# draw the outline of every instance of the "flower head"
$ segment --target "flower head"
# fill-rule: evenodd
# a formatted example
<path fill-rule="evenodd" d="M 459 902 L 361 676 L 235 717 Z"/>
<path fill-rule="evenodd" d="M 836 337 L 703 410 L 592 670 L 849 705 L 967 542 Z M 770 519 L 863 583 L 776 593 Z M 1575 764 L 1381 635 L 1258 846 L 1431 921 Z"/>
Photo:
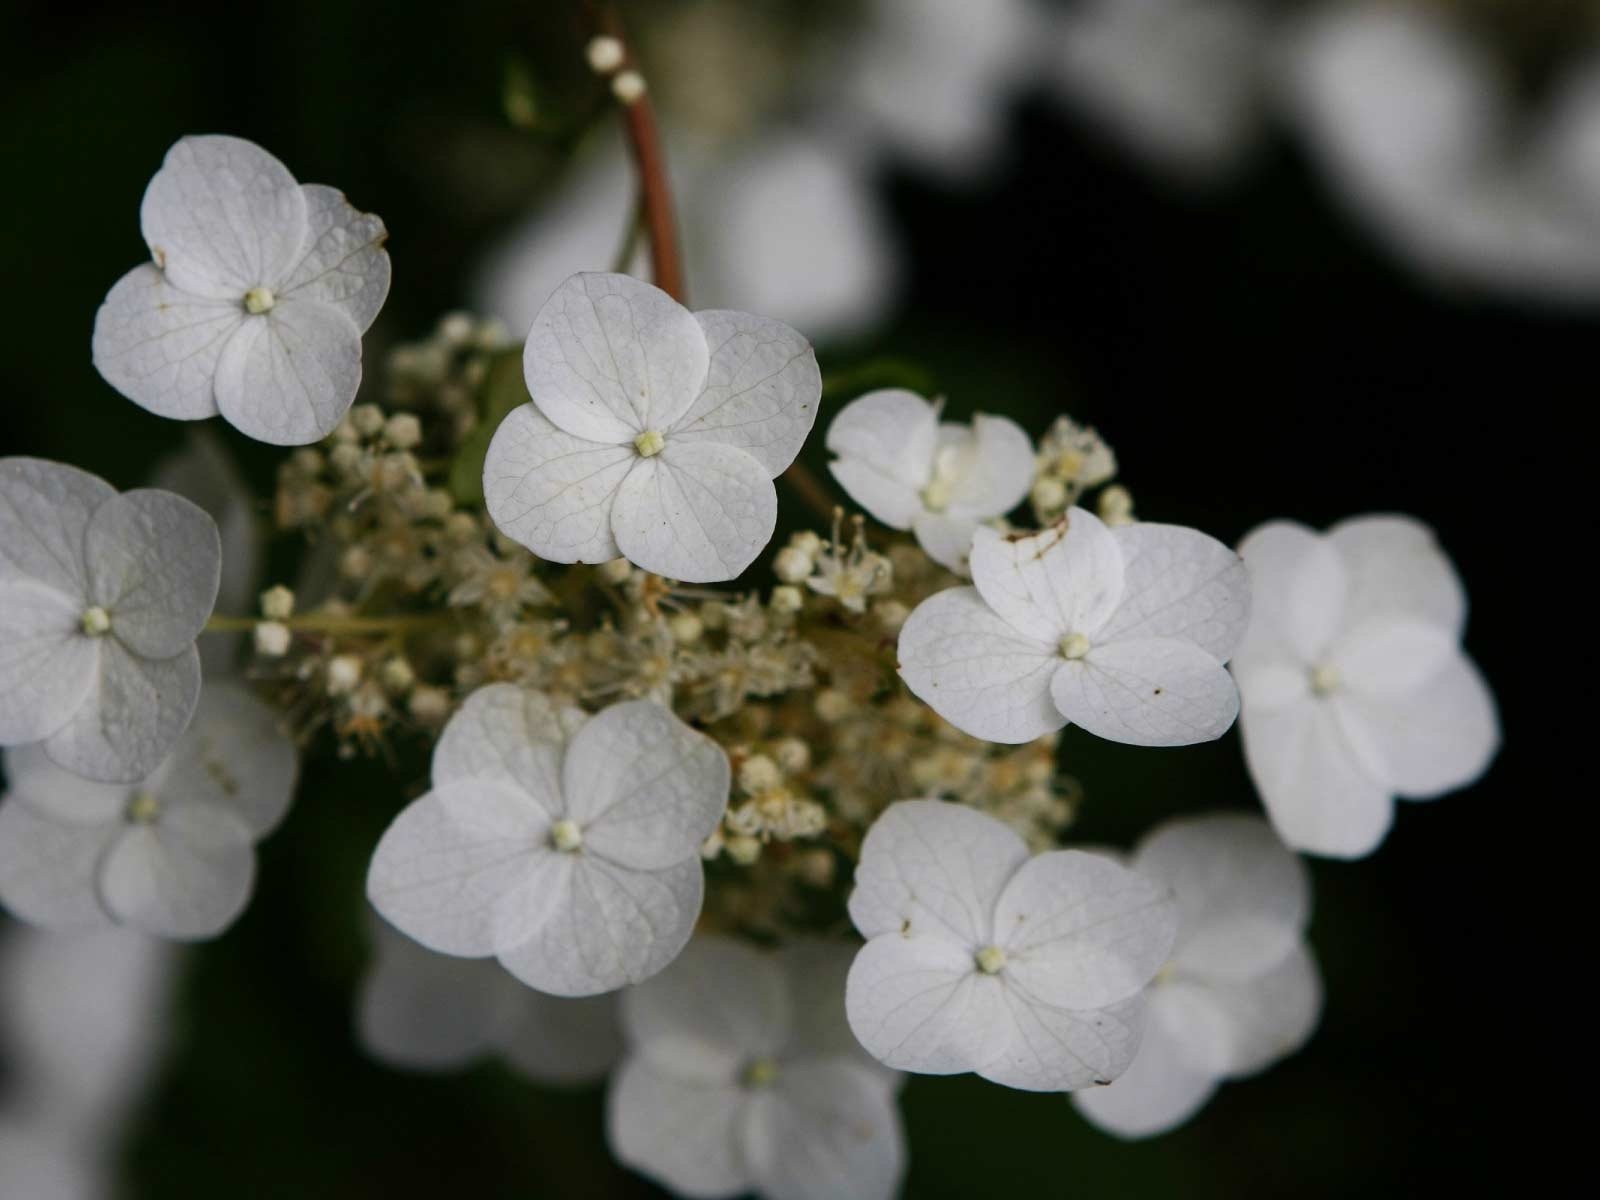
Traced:
<path fill-rule="evenodd" d="M 913 799 L 894 804 L 875 822 L 864 841 L 848 910 L 866 942 L 850 970 L 846 999 L 849 1024 L 862 1045 L 887 1066 L 927 1074 L 974 1072 L 1006 1086 L 1039 1091 L 1071 1090 L 1112 1080 L 1128 1067 L 1138 1046 L 1143 988 L 1167 958 L 1178 927 L 1170 892 L 1099 855 L 1057 850 L 1031 857 L 1022 839 L 999 821 L 964 806 Z"/>
<path fill-rule="evenodd" d="M 829 465 L 834 477 L 852 498 L 886 526 L 914 532 L 921 546 L 936 562 L 964 575 L 973 534 L 980 522 L 1006 514 L 1026 497 L 1033 481 L 1035 453 L 1027 434 L 1008 418 L 978 414 L 970 426 L 938 421 L 940 406 L 904 389 L 885 389 L 865 394 L 842 409 L 828 429 L 827 448 L 838 457 Z"/>
<path fill-rule="evenodd" d="M 1109 1086 L 1075 1093 L 1074 1104 L 1094 1124 L 1125 1137 L 1149 1136 L 1179 1126 L 1200 1109 L 1223 1080 L 1254 1074 L 1298 1048 L 1310 1034 L 1320 1014 L 1321 988 L 1315 962 L 1302 940 L 1310 909 L 1309 879 L 1303 864 L 1258 817 L 1215 814 L 1171 821 L 1144 837 L 1128 864 L 1133 871 L 1173 890 L 1180 930 L 1169 961 L 1149 987 L 1144 1035 L 1132 1066 Z"/>
<path fill-rule="evenodd" d="M 294 746 L 278 726 L 276 714 L 237 683 L 208 686 L 204 706 L 169 758 L 143 780 L 130 785 L 89 782 L 57 766 L 35 745 L 9 751 L 4 758 L 10 789 L 0 809 L 0 901 L 21 918 L 50 928 L 121 924 L 176 941 L 214 937 L 234 921 L 247 903 L 255 879 L 254 844 L 281 820 L 290 802 L 296 768 Z"/>
<path fill-rule="evenodd" d="M 374 853 L 367 881 L 368 897 L 387 921 L 432 950 L 464 957 L 495 957 L 528 986 L 560 996 L 594 995 L 646 979 L 671 962 L 688 938 L 700 909 L 704 886 L 699 846 L 721 817 L 729 790 L 729 766 L 723 750 L 652 701 L 616 703 L 593 718 L 512 684 L 493 684 L 474 692 L 447 724 L 434 753 L 432 789 L 394 820 Z"/>
<path fill-rule="evenodd" d="M 115 284 L 97 315 L 93 339 L 94 363 L 106 380 L 133 401 L 161 416 L 191 421 L 221 414 L 241 432 L 279 446 L 310 443 L 324 437 L 339 423 L 355 396 L 361 378 L 361 337 L 388 295 L 390 268 L 382 220 L 357 211 L 332 187 L 298 184 L 279 160 L 247 140 L 215 135 L 185 137 L 173 146 L 145 192 L 140 225 L 154 261 L 135 268 Z"/>
<path fill-rule="evenodd" d="M 623 556 L 646 571 L 690 582 L 722 581 L 740 575 L 771 538 L 776 516 L 775 478 L 792 462 L 815 420 L 821 379 L 810 345 L 787 325 L 727 310 L 691 313 L 654 287 L 622 275 L 584 273 L 564 282 L 540 310 L 527 340 L 523 365 L 532 402 L 513 411 L 497 429 L 485 461 L 484 488 L 488 510 L 499 529 L 548 561 L 597 563 Z"/>
<path fill-rule="evenodd" d="M 699 936 L 661 975 L 622 995 L 622 1019 L 630 1052 L 613 1078 L 608 1099 L 607 1133 L 617 1158 L 684 1195 L 727 1198 L 751 1192 L 768 1200 L 889 1200 L 904 1170 L 904 1146 L 894 1094 L 899 1079 L 861 1052 L 844 1018 L 843 993 L 851 953 L 845 945 L 800 941 L 772 954 L 718 936 Z"/>
<path fill-rule="evenodd" d="M 1217 738 L 1237 715 L 1238 696 L 1223 664 L 1243 634 L 1249 611 L 1248 579 L 1239 558 L 1219 542 L 1192 529 L 1144 523 L 1109 530 L 1094 514 L 1074 507 L 1056 525 L 1038 534 L 1008 537 L 982 527 L 974 535 L 971 563 L 975 586 L 939 592 L 915 608 L 899 635 L 900 672 L 910 690 L 957 728 L 990 741 L 1027 742 L 1072 722 L 1103 738 L 1139 745 L 1182 745 Z"/>
<path fill-rule="evenodd" d="M 101 479 L 72 467 L 36 459 L 0 459 L 0 745 L 18 746 L 39 742 L 52 761 L 89 779 L 124 783 L 144 777 L 168 754 L 194 712 L 200 688 L 200 665 L 195 643 L 216 598 L 220 574 L 220 543 L 216 523 L 195 505 L 167 491 L 136 490 L 120 495 Z"/>
<path fill-rule="evenodd" d="M 1483 773 L 1500 743 L 1495 699 L 1473 662 L 1459 649 L 1467 602 L 1456 572 L 1426 526 L 1403 516 L 1369 516 L 1343 521 L 1323 536 L 1291 522 L 1272 522 L 1253 531 L 1240 546 L 1255 591 L 1255 611 L 1233 667 L 1243 704 L 1241 730 L 1249 770 L 1278 833 L 1293 848 L 1312 853 L 1352 859 L 1369 853 L 1383 840 L 1393 819 L 1393 798 L 1428 799 L 1463 786 Z"/>

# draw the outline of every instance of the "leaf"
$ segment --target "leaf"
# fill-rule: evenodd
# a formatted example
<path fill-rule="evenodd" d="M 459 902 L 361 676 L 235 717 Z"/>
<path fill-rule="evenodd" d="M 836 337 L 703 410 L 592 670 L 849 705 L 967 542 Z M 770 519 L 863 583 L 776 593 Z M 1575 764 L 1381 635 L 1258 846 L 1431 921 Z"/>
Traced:
<path fill-rule="evenodd" d="M 483 468 L 489 445 L 499 424 L 510 412 L 531 401 L 523 376 L 520 350 L 512 350 L 496 356 L 491 364 L 480 393 L 480 421 L 462 441 L 450 466 L 448 480 L 449 490 L 458 504 L 469 507 L 483 505 Z"/>

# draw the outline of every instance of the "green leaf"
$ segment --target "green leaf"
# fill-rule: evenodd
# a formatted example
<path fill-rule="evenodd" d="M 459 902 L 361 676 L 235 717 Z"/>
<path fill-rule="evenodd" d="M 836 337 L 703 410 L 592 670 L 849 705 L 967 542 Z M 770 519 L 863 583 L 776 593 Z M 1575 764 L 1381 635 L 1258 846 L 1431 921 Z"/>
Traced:
<path fill-rule="evenodd" d="M 481 506 L 484 501 L 482 482 L 483 467 L 490 442 L 501 421 L 514 409 L 530 401 L 522 370 L 522 352 L 519 348 L 497 357 L 491 366 L 480 394 L 480 422 L 464 439 L 458 448 L 449 470 L 449 490 L 458 504 L 469 507 Z"/>

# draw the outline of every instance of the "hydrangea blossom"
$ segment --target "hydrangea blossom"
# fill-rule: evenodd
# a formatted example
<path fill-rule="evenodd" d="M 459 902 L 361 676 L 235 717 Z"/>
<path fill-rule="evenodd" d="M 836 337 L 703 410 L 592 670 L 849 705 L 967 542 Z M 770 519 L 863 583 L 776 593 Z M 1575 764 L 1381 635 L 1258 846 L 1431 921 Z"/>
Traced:
<path fill-rule="evenodd" d="M 826 447 L 838 457 L 830 463 L 830 472 L 851 497 L 881 523 L 895 529 L 913 531 L 924 551 L 942 565 L 965 576 L 973 534 L 981 522 L 1007 513 L 1026 497 L 1033 481 L 1035 453 L 1027 434 L 1008 418 L 977 414 L 970 426 L 939 421 L 940 405 L 903 389 L 884 389 L 861 396 L 841 410 L 829 427 Z"/>
<path fill-rule="evenodd" d="M 0 900 L 19 917 L 51 929 L 121 924 L 164 938 L 195 940 L 215 936 L 234 921 L 247 903 L 255 877 L 254 843 L 279 824 L 289 805 L 296 771 L 296 753 L 275 712 L 236 683 L 208 685 L 201 710 L 169 758 L 143 780 L 131 785 L 89 782 L 57 766 L 35 745 L 9 751 L 4 758 L 10 789 L 0 809 Z"/>
<path fill-rule="evenodd" d="M 729 762 L 720 747 L 650 700 L 619 703 L 588 719 L 578 709 L 557 707 L 544 694 L 496 683 L 474 692 L 445 727 L 432 762 L 433 789 L 403 811 L 384 834 L 370 865 L 367 894 L 382 917 L 432 950 L 464 957 L 496 956 L 508 971 L 535 989 L 561 996 L 593 995 L 641 981 L 665 967 L 686 943 L 700 909 L 704 883 L 698 848 L 723 815 L 729 788 Z"/>
<path fill-rule="evenodd" d="M 689 312 L 660 290 L 627 276 L 584 272 L 564 282 L 540 310 L 525 345 L 524 367 L 532 402 L 513 411 L 497 429 L 485 461 L 484 488 L 488 511 L 500 530 L 548 561 L 597 563 L 623 556 L 646 571 L 690 582 L 726 581 L 741 573 L 769 542 L 777 515 L 773 480 L 793 461 L 815 420 L 821 378 L 811 347 L 799 334 L 777 322 L 730 311 Z"/>
<path fill-rule="evenodd" d="M 0 746 L 40 744 L 53 762 L 89 779 L 120 783 L 144 778 L 167 755 L 191 719 L 200 690 L 200 666 L 195 641 L 212 609 L 220 578 L 220 539 L 213 520 L 192 503 L 168 492 L 142 489 L 120 494 L 99 478 L 70 466 L 29 458 L 0 459 Z"/>
<path fill-rule="evenodd" d="M 523 986 L 490 959 L 465 959 L 435 953 L 375 921 L 375 956 L 358 994 L 356 1024 L 362 1044 L 375 1057 L 394 1066 L 414 1070 L 447 1070 L 463 1068 L 489 1055 L 499 1055 L 524 1076 L 545 1084 L 581 1084 L 603 1077 L 622 1052 L 614 997 L 556 998 Z"/>
<path fill-rule="evenodd" d="M 353 401 L 361 379 L 361 338 L 387 297 L 391 273 L 382 220 L 354 209 L 337 189 L 299 184 L 279 160 L 247 140 L 215 135 L 184 137 L 172 147 L 144 194 L 139 220 L 153 261 L 134 268 L 114 285 L 97 315 L 93 338 L 94 365 L 118 391 L 157 415 L 189 421 L 221 414 L 244 434 L 278 446 L 311 443 L 332 432 Z"/>
<path fill-rule="evenodd" d="M 1180 928 L 1171 958 L 1150 986 L 1143 1039 L 1131 1067 L 1109 1086 L 1074 1093 L 1073 1101 L 1090 1122 L 1129 1139 L 1152 1135 L 1181 1125 L 1204 1105 L 1221 1081 L 1253 1074 L 1297 1049 L 1311 1033 L 1320 1014 L 1321 988 L 1315 962 L 1302 940 L 1310 909 L 1309 877 L 1302 862 L 1279 842 L 1267 824 L 1252 815 L 1217 814 L 1173 820 L 1144 837 L 1129 863 L 1134 871 L 1173 890 Z"/>
<path fill-rule="evenodd" d="M 997 819 L 959 805 L 927 799 L 896 802 L 875 822 L 864 840 L 848 912 L 866 942 L 849 971 L 846 999 L 849 1024 L 864 1047 L 888 1066 L 930 1075 L 975 1072 L 992 1081 L 1028 1091 L 1063 1091 L 1109 1082 L 1126 1070 L 1137 1049 L 1144 1002 L 1140 992 L 1167 959 L 1178 927 L 1170 891 L 1100 856 L 1066 849 L 1030 856 L 1023 839 Z"/>
<path fill-rule="evenodd" d="M 1345 520 L 1323 536 L 1291 522 L 1272 522 L 1248 534 L 1240 548 L 1255 588 L 1255 613 L 1233 667 L 1243 701 L 1241 728 L 1248 767 L 1280 837 L 1301 851 L 1343 858 L 1363 857 L 1381 843 L 1393 819 L 1394 798 L 1429 799 L 1463 786 L 1482 774 L 1499 745 L 1499 723 L 1493 696 L 1474 663 L 1459 649 L 1467 605 L 1461 582 L 1427 526 L 1405 516 L 1370 516 Z"/>
<path fill-rule="evenodd" d="M 608 1097 L 607 1134 L 616 1157 L 682 1195 L 709 1198 L 752 1194 L 772 1200 L 887 1200 L 896 1193 L 906 1156 L 894 1094 L 900 1077 L 863 1054 L 846 1025 L 842 994 L 852 952 L 847 946 L 815 942 L 792 943 L 773 955 L 720 936 L 697 936 L 670 969 L 622 996 L 622 1017 L 630 1053 L 615 1074 Z"/>
<path fill-rule="evenodd" d="M 1223 665 L 1243 635 L 1249 612 L 1249 579 L 1238 557 L 1218 541 L 1188 528 L 1147 523 L 1109 529 L 1094 515 L 1074 506 L 1055 526 L 1033 535 L 1003 535 L 984 527 L 975 533 L 970 561 L 975 587 L 948 589 L 923 601 L 906 621 L 899 638 L 900 672 L 911 691 L 956 727 L 978 738 L 1005 743 L 1025 743 L 1072 722 L 1101 737 L 1137 745 L 1182 745 L 1217 738 L 1230 726 L 1238 712 L 1238 695 Z"/>

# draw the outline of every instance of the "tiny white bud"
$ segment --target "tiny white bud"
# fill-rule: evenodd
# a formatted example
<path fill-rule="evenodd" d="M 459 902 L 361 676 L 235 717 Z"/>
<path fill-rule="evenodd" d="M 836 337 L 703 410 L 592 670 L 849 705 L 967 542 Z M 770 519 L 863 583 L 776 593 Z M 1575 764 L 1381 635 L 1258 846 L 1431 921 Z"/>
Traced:
<path fill-rule="evenodd" d="M 751 865 L 759 858 L 761 851 L 761 843 L 756 837 L 748 835 L 736 835 L 726 840 L 726 851 L 730 859 L 737 864 L 743 866 Z"/>
<path fill-rule="evenodd" d="M 356 441 L 359 436 L 350 418 L 347 414 L 335 428 L 330 436 L 335 443 L 346 443 Z"/>
<path fill-rule="evenodd" d="M 589 66 L 596 74 L 609 75 L 621 66 L 625 57 L 625 48 L 619 39 L 608 36 L 597 36 L 590 41 L 584 51 Z"/>
<path fill-rule="evenodd" d="M 373 437 L 383 430 L 385 421 L 382 411 L 376 404 L 360 404 L 351 409 L 349 418 L 356 432 L 363 437 Z"/>
<path fill-rule="evenodd" d="M 276 301 L 275 295 L 271 289 L 264 287 L 257 287 L 247 290 L 243 297 L 243 305 L 248 312 L 253 315 L 261 315 L 270 311 L 275 307 Z"/>
<path fill-rule="evenodd" d="M 1067 490 L 1065 484 L 1059 479 L 1053 476 L 1043 476 L 1036 480 L 1030 492 L 1032 503 L 1036 508 L 1046 511 L 1053 511 L 1065 507 L 1067 499 Z"/>
<path fill-rule="evenodd" d="M 770 607 L 774 612 L 782 614 L 790 614 L 800 611 L 803 605 L 803 595 L 799 588 L 791 585 L 782 585 L 773 589 L 770 598 Z"/>
<path fill-rule="evenodd" d="M 291 644 L 291 632 L 287 626 L 277 621 L 262 621 L 254 627 L 253 636 L 255 653 L 263 657 L 274 658 L 281 657 L 288 652 Z"/>
<path fill-rule="evenodd" d="M 450 710 L 450 701 L 448 692 L 444 689 L 433 685 L 419 685 L 412 690 L 408 702 L 408 710 L 411 716 L 420 723 L 432 725 L 443 722 Z"/>
<path fill-rule="evenodd" d="M 470 543 L 479 536 L 480 530 L 477 518 L 468 512 L 458 511 L 451 513 L 445 521 L 445 535 L 450 542 L 460 545 Z"/>
<path fill-rule="evenodd" d="M 259 602 L 262 615 L 270 621 L 284 621 L 293 615 L 295 600 L 294 592 L 280 583 L 260 593 Z"/>
<path fill-rule="evenodd" d="M 354 691 L 360 681 L 362 673 L 362 664 L 360 659 L 353 655 L 337 655 L 328 662 L 326 676 L 326 689 L 330 695 L 343 695 Z"/>
<path fill-rule="evenodd" d="M 351 545 L 341 555 L 339 561 L 339 571 L 345 577 L 354 580 L 364 579 L 370 574 L 372 567 L 371 555 L 366 549 L 358 545 Z"/>
<path fill-rule="evenodd" d="M 814 702 L 814 709 L 819 718 L 828 723 L 832 723 L 842 720 L 852 712 L 855 706 L 853 702 L 847 694 L 837 689 L 828 688 L 817 691 Z"/>
<path fill-rule="evenodd" d="M 824 544 L 823 539 L 813 531 L 801 531 L 790 538 L 789 547 L 797 550 L 808 558 L 814 560 L 822 551 Z"/>
<path fill-rule="evenodd" d="M 553 823 L 550 828 L 550 842 L 555 849 L 562 852 L 575 852 L 581 847 L 583 840 L 581 829 L 575 821 L 563 818 Z"/>
<path fill-rule="evenodd" d="M 673 615 L 668 622 L 668 629 L 674 641 L 679 644 L 688 645 L 698 641 L 704 634 L 704 624 L 694 613 L 681 612 Z"/>
<path fill-rule="evenodd" d="M 659 454 L 665 446 L 665 439 L 658 430 L 648 429 L 636 436 L 634 440 L 634 445 L 638 454 L 642 457 L 652 457 Z"/>
<path fill-rule="evenodd" d="M 110 616 L 103 607 L 96 605 L 88 608 L 81 614 L 80 623 L 81 631 L 86 635 L 92 637 L 100 637 L 109 631 L 111 626 Z"/>
<path fill-rule="evenodd" d="M 455 311 L 445 315 L 438 324 L 438 334 L 444 341 L 453 345 L 465 344 L 472 339 L 474 332 L 474 322 L 472 316 L 466 312 Z"/>
<path fill-rule="evenodd" d="M 380 681 L 385 689 L 394 694 L 402 694 L 409 690 L 415 682 L 415 673 L 410 663 L 404 657 L 394 656 L 384 662 L 380 671 Z"/>
<path fill-rule="evenodd" d="M 755 755 L 745 760 L 739 768 L 738 779 L 739 786 L 746 794 L 755 795 L 771 790 L 779 786 L 782 781 L 782 775 L 776 763 L 769 757 L 762 755 Z"/>
<path fill-rule="evenodd" d="M 1130 524 L 1133 520 L 1133 498 L 1126 488 L 1119 484 L 1114 484 L 1104 489 L 1100 496 L 1098 504 L 1098 514 L 1105 523 L 1113 526 Z"/>
<path fill-rule="evenodd" d="M 613 77 L 611 89 L 616 99 L 624 105 L 631 105 L 642 98 L 647 89 L 645 79 L 635 70 L 623 70 Z"/>
<path fill-rule="evenodd" d="M 631 575 L 632 565 L 627 559 L 619 557 L 600 564 L 597 569 L 601 579 L 608 583 L 615 584 L 625 583 Z"/>
<path fill-rule="evenodd" d="M 324 465 L 324 459 L 320 451 L 312 447 L 301 447 L 295 451 L 291 457 L 291 461 L 295 469 L 306 475 L 315 475 L 320 473 Z"/>
<path fill-rule="evenodd" d="M 778 764 L 784 771 L 792 774 L 805 771 L 810 766 L 811 756 L 808 744 L 796 737 L 786 737 L 778 741 L 773 747 L 773 756 Z"/>
<path fill-rule="evenodd" d="M 974 955 L 975 962 L 979 969 L 986 974 L 997 974 L 1005 967 L 1007 959 L 1004 950 L 993 944 L 982 947 Z"/>
<path fill-rule="evenodd" d="M 774 560 L 774 572 L 781 581 L 790 584 L 802 583 L 813 572 L 815 565 L 813 558 L 797 547 L 791 545 L 780 550 Z"/>
<path fill-rule="evenodd" d="M 895 600 L 884 600 L 875 603 L 872 607 L 872 612 L 886 632 L 897 632 L 909 615 L 909 610 L 905 604 Z"/>
<path fill-rule="evenodd" d="M 399 413 L 390 417 L 385 424 L 384 432 L 385 440 L 392 446 L 401 450 L 409 450 L 415 448 L 422 441 L 422 432 L 420 422 L 415 415 L 408 413 Z"/>
<path fill-rule="evenodd" d="M 359 447 L 352 442 L 341 442 L 330 451 L 329 464 L 341 474 L 352 474 L 360 469 L 363 455 Z"/>
<path fill-rule="evenodd" d="M 1090 651 L 1091 644 L 1088 638 L 1081 633 L 1074 632 L 1066 635 L 1060 640 L 1059 649 L 1061 656 L 1069 660 L 1080 660 Z"/>

